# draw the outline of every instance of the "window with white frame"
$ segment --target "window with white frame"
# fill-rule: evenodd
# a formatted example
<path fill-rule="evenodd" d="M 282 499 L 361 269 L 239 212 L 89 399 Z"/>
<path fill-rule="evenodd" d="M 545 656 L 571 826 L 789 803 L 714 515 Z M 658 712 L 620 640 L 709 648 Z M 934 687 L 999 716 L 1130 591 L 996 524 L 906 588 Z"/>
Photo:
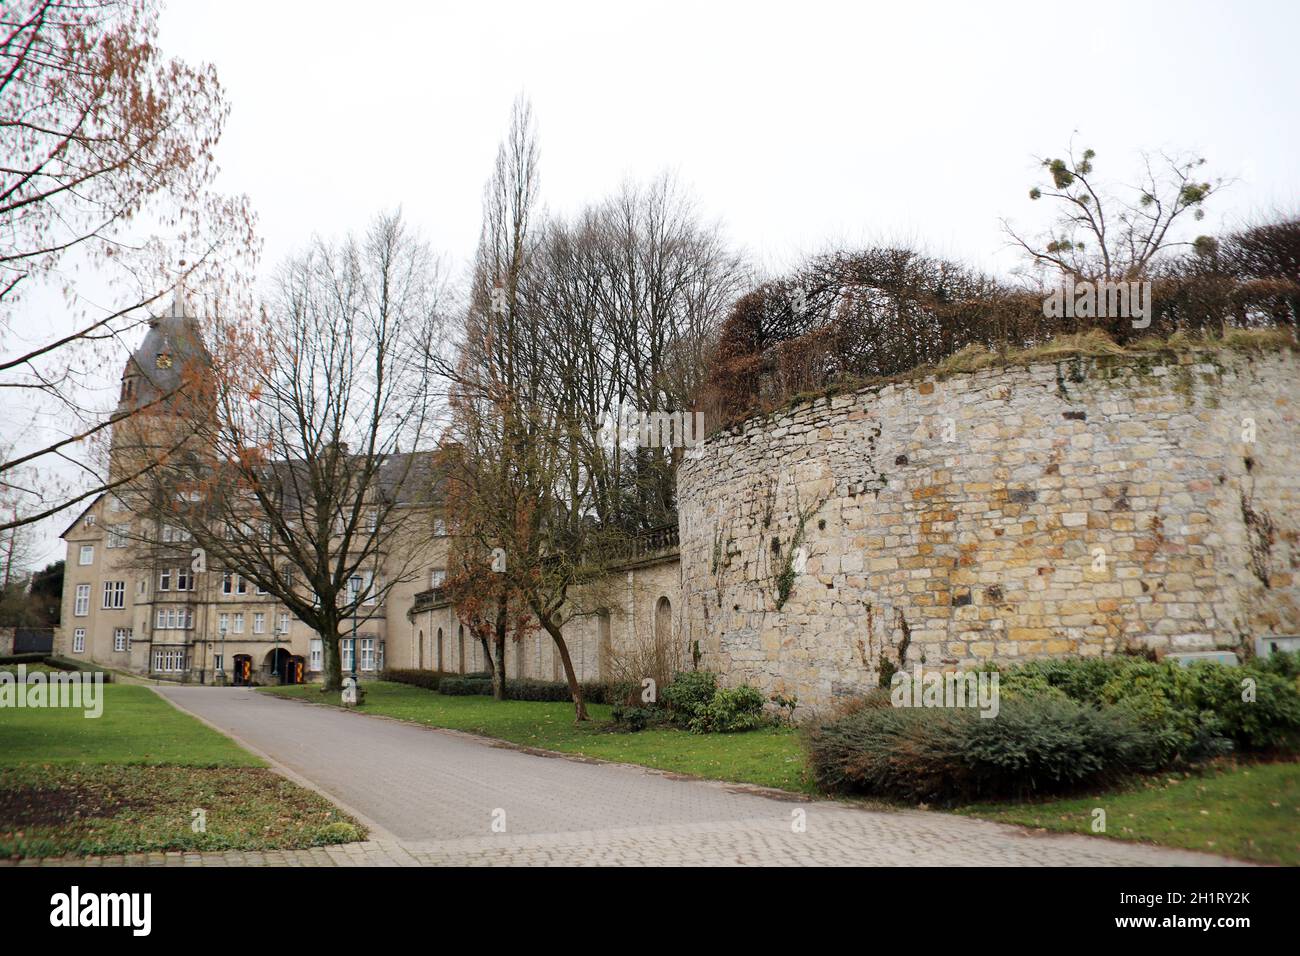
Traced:
<path fill-rule="evenodd" d="M 279 615 L 279 620 L 278 629 L 281 634 L 288 634 L 290 623 L 290 615 L 286 612 L 281 612 Z"/>
<path fill-rule="evenodd" d="M 176 590 L 181 591 L 190 591 L 194 589 L 194 573 L 187 567 L 183 567 L 175 569 L 175 574 Z"/>
<path fill-rule="evenodd" d="M 75 593 L 74 616 L 86 616 L 89 610 L 90 594 L 91 587 L 90 584 L 78 584 Z"/>
<path fill-rule="evenodd" d="M 353 669 L 353 639 L 349 638 L 340 639 L 341 663 L 341 670 L 345 672 L 351 672 Z"/>
<path fill-rule="evenodd" d="M 253 614 L 253 634 L 263 634 L 265 631 L 265 613 L 258 612 Z"/>
<path fill-rule="evenodd" d="M 191 629 L 193 625 L 193 609 L 182 607 L 157 608 L 155 619 L 155 630 L 165 630 Z"/>
<path fill-rule="evenodd" d="M 225 612 L 221 612 L 218 616 L 218 626 L 219 632 L 229 632 L 229 613 Z"/>
<path fill-rule="evenodd" d="M 131 633 L 131 628 L 116 628 L 114 631 L 114 652 L 124 652 L 129 650 L 129 645 Z"/>
<path fill-rule="evenodd" d="M 385 666 L 385 658 L 386 642 L 381 639 L 378 643 L 378 651 L 376 664 L 379 671 L 383 671 Z"/>
<path fill-rule="evenodd" d="M 432 569 L 430 577 L 430 584 L 431 588 L 437 588 L 442 586 L 446 579 L 446 573 L 445 569 Z"/>
<path fill-rule="evenodd" d="M 107 534 L 106 547 L 114 549 L 126 547 L 127 543 L 127 525 L 123 524 L 107 525 Z"/>
<path fill-rule="evenodd" d="M 364 671 L 373 671 L 375 668 L 375 638 L 361 638 L 360 642 L 361 648 L 360 669 Z"/>
<path fill-rule="evenodd" d="M 123 609 L 125 605 L 125 581 L 104 581 L 103 586 L 103 609 Z"/>
<path fill-rule="evenodd" d="M 314 672 L 322 670 L 323 648 L 323 643 L 321 639 L 312 639 L 310 642 L 309 661 L 310 659 L 309 669 Z"/>
<path fill-rule="evenodd" d="M 110 496 L 109 501 L 109 509 L 110 511 L 119 513 L 127 510 L 126 503 L 116 496 Z"/>
<path fill-rule="evenodd" d="M 72 649 L 74 653 L 84 653 L 86 632 L 86 628 L 75 628 L 73 635 Z"/>
<path fill-rule="evenodd" d="M 184 671 L 185 659 L 185 648 L 154 648 L 153 668 L 155 672 L 175 673 Z"/>
<path fill-rule="evenodd" d="M 244 612 L 237 612 L 232 615 L 232 632 L 238 634 L 244 633 Z"/>
<path fill-rule="evenodd" d="M 446 532 L 446 526 L 444 518 L 437 518 L 434 522 L 434 534 L 440 536 L 445 536 Z"/>
<path fill-rule="evenodd" d="M 172 574 L 172 569 L 162 569 L 159 574 L 159 581 L 157 590 L 160 592 L 166 592 L 171 590 Z"/>
<path fill-rule="evenodd" d="M 79 565 L 86 566 L 93 564 L 94 558 L 94 545 L 85 544 L 80 546 L 79 557 Z"/>
<path fill-rule="evenodd" d="M 223 594 L 230 595 L 235 594 L 242 595 L 247 593 L 247 583 L 239 574 L 228 571 L 223 573 L 223 583 L 222 588 Z"/>
<path fill-rule="evenodd" d="M 176 526 L 164 523 L 161 530 L 161 540 L 165 543 L 185 542 L 190 540 L 192 536 L 187 530 Z"/>

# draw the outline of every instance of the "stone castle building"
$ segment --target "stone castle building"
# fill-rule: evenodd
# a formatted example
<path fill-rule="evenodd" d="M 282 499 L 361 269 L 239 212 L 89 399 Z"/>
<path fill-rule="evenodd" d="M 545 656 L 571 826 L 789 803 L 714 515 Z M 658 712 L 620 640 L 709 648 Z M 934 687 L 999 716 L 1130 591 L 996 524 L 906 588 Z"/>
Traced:
<path fill-rule="evenodd" d="M 606 581 L 580 595 L 563 629 L 580 680 L 610 680 L 653 647 L 717 671 L 725 683 L 749 682 L 767 694 L 797 695 L 805 714 L 869 689 L 895 668 L 953 668 L 1041 656 L 1254 651 L 1257 643 L 1300 634 L 1300 419 L 1300 363 L 1292 349 L 1261 353 L 1143 353 L 1062 360 L 894 382 L 818 399 L 750 420 L 687 450 L 678 474 L 679 524 L 642 537 Z M 66 531 L 67 566 L 59 653 L 140 674 L 204 683 L 246 661 L 252 679 L 266 683 L 299 666 L 308 680 L 323 664 L 319 639 L 269 596 L 218 568 L 196 576 L 180 561 L 146 566 L 125 528 L 139 519 L 110 494 L 92 503 Z M 487 669 L 483 648 L 461 623 L 443 591 L 448 548 L 444 537 L 373 607 L 342 642 L 345 671 L 356 652 L 363 675 L 391 667 L 467 672 Z M 148 402 L 173 383 L 182 359 L 204 360 L 195 322 L 176 307 L 155 321 L 123 374 L 123 403 Z M 564 677 L 549 637 L 540 631 L 507 643 L 507 675 L 552 680 Z"/>

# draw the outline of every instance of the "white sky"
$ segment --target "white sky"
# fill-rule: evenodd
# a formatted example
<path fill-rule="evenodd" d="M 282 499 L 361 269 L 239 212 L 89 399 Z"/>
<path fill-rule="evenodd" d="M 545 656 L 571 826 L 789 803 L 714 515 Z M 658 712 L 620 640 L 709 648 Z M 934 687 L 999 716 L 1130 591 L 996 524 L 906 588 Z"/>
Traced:
<path fill-rule="evenodd" d="M 219 189 L 249 194 L 265 239 L 264 273 L 311 236 L 362 227 L 379 210 L 400 206 L 460 276 L 477 240 L 481 191 L 516 93 L 529 95 L 540 127 L 543 199 L 552 211 L 568 212 L 609 192 L 625 177 L 641 179 L 672 169 L 755 261 L 777 270 L 826 245 L 901 239 L 997 272 L 1017 264 L 998 227 L 1001 216 L 1031 226 L 1043 212 L 1027 198 L 1037 155 L 1059 155 L 1071 140 L 1096 149 L 1099 174 L 1130 180 L 1140 149 L 1189 150 L 1206 156 L 1210 173 L 1238 180 L 1211 204 L 1203 232 L 1276 207 L 1295 209 L 1300 195 L 1300 77 L 1295 67 L 1300 5 L 1294 2 L 1030 3 L 557 3 L 270 0 L 171 0 L 162 19 L 161 45 L 168 54 L 214 63 L 234 109 L 217 154 L 223 169 Z M 54 538 L 66 521 L 44 530 L 53 557 L 62 553 Z M 33 312 L 18 323 L 44 321 Z"/>

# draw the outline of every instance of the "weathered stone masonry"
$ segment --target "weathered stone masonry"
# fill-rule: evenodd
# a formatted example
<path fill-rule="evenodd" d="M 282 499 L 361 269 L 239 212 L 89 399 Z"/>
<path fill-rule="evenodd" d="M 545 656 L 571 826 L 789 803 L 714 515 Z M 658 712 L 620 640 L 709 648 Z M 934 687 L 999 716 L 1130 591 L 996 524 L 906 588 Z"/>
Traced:
<path fill-rule="evenodd" d="M 682 584 L 688 640 L 700 640 L 706 663 L 731 683 L 749 681 L 767 693 L 794 693 L 813 710 L 877 684 L 882 663 L 950 667 L 1047 655 L 1110 655 L 1132 646 L 1172 651 L 1247 647 L 1255 636 L 1300 632 L 1296 503 L 1300 498 L 1300 441 L 1296 415 L 1300 362 L 1287 351 L 1249 357 L 1238 353 L 1169 353 L 1080 358 L 867 388 L 752 420 L 691 450 L 679 472 Z"/>

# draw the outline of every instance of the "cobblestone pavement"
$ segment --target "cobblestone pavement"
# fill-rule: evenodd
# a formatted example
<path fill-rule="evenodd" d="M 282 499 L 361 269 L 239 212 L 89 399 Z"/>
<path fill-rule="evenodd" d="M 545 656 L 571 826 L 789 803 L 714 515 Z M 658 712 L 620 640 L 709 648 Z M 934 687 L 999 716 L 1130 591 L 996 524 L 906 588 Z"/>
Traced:
<path fill-rule="evenodd" d="M 271 760 L 283 773 L 324 793 L 372 828 L 370 842 L 296 851 L 148 854 L 86 859 L 29 861 L 24 864 L 201 866 L 302 865 L 955 865 L 1067 865 L 1114 866 L 1231 864 L 1221 857 L 1081 836 L 1050 835 L 953 815 L 920 811 L 874 812 L 841 803 L 775 795 L 724 784 L 682 779 L 634 767 L 543 756 L 491 744 L 479 738 L 274 698 L 237 688 L 167 687 L 158 692 Z"/>

